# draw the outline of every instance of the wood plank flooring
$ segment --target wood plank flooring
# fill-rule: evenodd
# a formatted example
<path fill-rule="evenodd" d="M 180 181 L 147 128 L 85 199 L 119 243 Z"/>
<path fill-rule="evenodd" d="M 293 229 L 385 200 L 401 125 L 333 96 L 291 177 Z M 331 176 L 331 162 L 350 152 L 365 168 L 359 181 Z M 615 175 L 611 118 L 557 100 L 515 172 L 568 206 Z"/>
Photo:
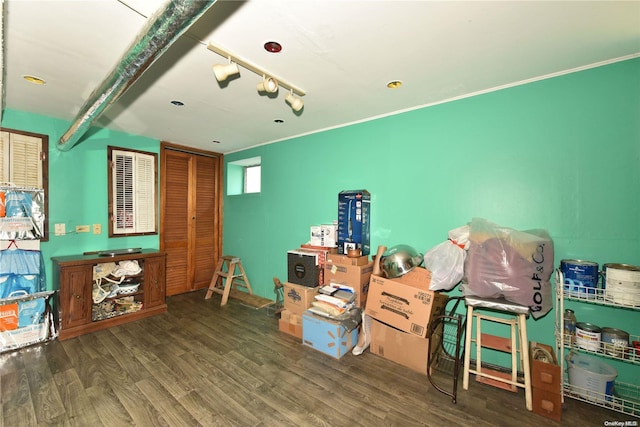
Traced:
<path fill-rule="evenodd" d="M 277 320 L 264 309 L 256 310 L 231 299 L 225 307 L 220 307 L 220 295 L 205 301 L 205 290 L 167 298 L 168 313 L 64 341 L 55 341 L 0 355 L 0 426 L 283 426 L 536 426 L 604 426 L 606 421 L 639 421 L 630 416 L 570 399 L 565 404 L 562 424 L 526 411 L 523 392 L 512 393 L 472 381 L 468 391 L 464 391 L 460 380 L 457 404 L 431 386 L 426 377 L 370 353 L 355 356 L 350 353 L 338 360 L 303 345 L 294 337 L 279 332 Z M 437 373 L 436 381 L 448 388 L 451 378 Z"/>

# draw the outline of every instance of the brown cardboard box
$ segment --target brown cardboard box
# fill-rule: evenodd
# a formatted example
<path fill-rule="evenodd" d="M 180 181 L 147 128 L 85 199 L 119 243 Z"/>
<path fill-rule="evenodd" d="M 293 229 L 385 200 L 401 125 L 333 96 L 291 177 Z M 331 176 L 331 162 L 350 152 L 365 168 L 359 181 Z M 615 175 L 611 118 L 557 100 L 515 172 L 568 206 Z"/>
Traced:
<path fill-rule="evenodd" d="M 302 324 L 293 324 L 286 321 L 281 318 L 279 321 L 279 330 L 284 333 L 291 335 L 301 340 L 303 335 L 302 330 Z"/>
<path fill-rule="evenodd" d="M 371 328 L 371 335 L 370 350 L 372 353 L 426 375 L 427 357 L 428 353 L 429 339 L 416 336 L 399 330 L 374 319 L 372 319 Z M 435 352 L 437 346 L 433 346 L 432 351 Z"/>
<path fill-rule="evenodd" d="M 442 313 L 448 299 L 447 295 L 413 286 L 378 276 L 371 275 L 365 313 L 373 318 L 404 331 L 425 338 L 427 331 L 427 326 L 432 316 Z"/>
<path fill-rule="evenodd" d="M 330 253 L 327 258 L 327 264 L 336 264 L 358 266 L 362 266 L 367 265 L 370 261 L 367 255 L 362 256 L 353 258 L 348 257 L 347 255 L 334 253 Z"/>
<path fill-rule="evenodd" d="M 421 267 L 416 267 L 404 275 L 393 279 L 393 280 L 409 285 L 424 289 L 428 289 L 431 281 L 431 274 L 429 270 L 425 268 Z"/>
<path fill-rule="evenodd" d="M 318 287 L 312 288 L 287 282 L 284 282 L 284 307 L 292 313 L 301 315 L 306 310 L 310 307 L 315 295 L 318 293 Z"/>
<path fill-rule="evenodd" d="M 326 263 L 324 271 L 325 284 L 335 283 L 347 285 L 353 288 L 357 295 L 356 304 L 360 307 L 364 307 L 366 303 L 369 281 L 373 268 L 373 261 L 365 265 L 361 266 L 346 265 L 344 264 Z"/>
<path fill-rule="evenodd" d="M 549 391 L 544 389 L 533 387 L 532 396 L 533 412 L 556 421 L 561 421 L 562 409 L 562 405 L 561 394 Z"/>
<path fill-rule="evenodd" d="M 544 344 L 531 341 L 529 344 L 530 348 L 529 349 L 531 372 L 532 387 L 559 394 L 561 393 L 561 383 L 562 377 L 560 367 L 558 364 L 556 356 L 552 347 Z M 534 359 L 534 349 L 536 346 L 545 350 L 551 355 L 553 360 L 549 362 Z"/>
<path fill-rule="evenodd" d="M 281 311 L 280 315 L 280 319 L 281 319 L 293 325 L 302 325 L 302 317 L 300 314 L 294 313 L 287 309 L 285 309 Z"/>

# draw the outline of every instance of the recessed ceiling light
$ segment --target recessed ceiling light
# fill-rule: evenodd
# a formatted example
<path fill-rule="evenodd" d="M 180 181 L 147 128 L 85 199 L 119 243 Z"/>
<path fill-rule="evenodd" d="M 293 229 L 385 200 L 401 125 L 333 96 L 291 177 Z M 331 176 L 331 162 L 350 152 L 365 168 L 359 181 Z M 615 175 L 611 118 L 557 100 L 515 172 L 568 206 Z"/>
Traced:
<path fill-rule="evenodd" d="M 24 75 L 23 78 L 27 81 L 34 84 L 40 85 L 44 85 L 47 83 L 42 79 L 34 76 L 28 75 Z"/>
<path fill-rule="evenodd" d="M 172 100 L 171 103 L 172 105 L 180 107 L 184 106 L 184 103 L 180 101 L 176 100 Z"/>
<path fill-rule="evenodd" d="M 391 89 L 396 89 L 401 87 L 403 83 L 399 80 L 394 80 L 387 83 L 387 87 Z"/>
<path fill-rule="evenodd" d="M 279 53 L 282 49 L 282 47 L 280 43 L 273 41 L 269 41 L 264 44 L 264 48 L 267 52 L 274 53 Z"/>

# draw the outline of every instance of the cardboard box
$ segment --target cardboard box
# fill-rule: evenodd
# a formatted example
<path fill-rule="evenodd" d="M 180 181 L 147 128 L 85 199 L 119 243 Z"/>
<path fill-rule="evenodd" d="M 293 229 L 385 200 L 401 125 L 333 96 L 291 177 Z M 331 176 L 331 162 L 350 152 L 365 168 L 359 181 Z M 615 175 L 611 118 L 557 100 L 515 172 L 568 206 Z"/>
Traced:
<path fill-rule="evenodd" d="M 312 288 L 295 284 L 288 282 L 284 282 L 284 307 L 292 313 L 300 315 L 310 307 L 315 295 L 318 293 L 318 287 Z"/>
<path fill-rule="evenodd" d="M 327 256 L 327 264 L 338 264 L 343 265 L 362 266 L 366 265 L 370 263 L 368 255 L 364 255 L 359 257 L 351 258 L 346 255 L 336 253 L 332 253 Z"/>
<path fill-rule="evenodd" d="M 324 224 L 317 226 L 311 226 L 310 231 L 310 243 L 311 245 L 327 247 L 337 247 L 337 224 Z"/>
<path fill-rule="evenodd" d="M 302 318 L 301 314 L 294 313 L 287 309 L 285 309 L 280 312 L 279 327 L 280 331 L 296 337 L 302 340 Z"/>
<path fill-rule="evenodd" d="M 349 249 L 362 249 L 362 255 L 370 255 L 370 206 L 371 198 L 370 193 L 366 190 L 349 190 L 347 191 L 341 191 L 338 196 L 338 253 L 342 254 L 346 254 Z"/>
<path fill-rule="evenodd" d="M 378 276 L 371 275 L 365 313 L 373 318 L 404 331 L 425 338 L 427 331 L 427 326 L 432 316 L 442 314 L 448 299 L 447 295 L 413 286 Z"/>
<path fill-rule="evenodd" d="M 427 360 L 429 345 L 429 339 L 416 336 L 399 330 L 372 318 L 371 325 L 371 335 L 370 350 L 372 353 L 426 375 Z M 433 346 L 432 352 L 436 352 L 437 346 Z"/>
<path fill-rule="evenodd" d="M 302 325 L 302 315 L 297 313 L 292 312 L 289 310 L 285 309 L 281 311 L 281 319 L 285 320 L 286 322 L 291 324 L 294 325 Z"/>
<path fill-rule="evenodd" d="M 323 251 L 329 254 L 337 253 L 337 247 L 331 247 L 323 246 L 311 245 L 310 243 L 306 243 L 301 245 L 301 249 L 308 249 L 318 251 Z"/>
<path fill-rule="evenodd" d="M 532 394 L 532 408 L 533 412 L 556 421 L 561 421 L 562 409 L 562 403 L 561 394 L 552 392 L 544 389 L 533 387 Z"/>
<path fill-rule="evenodd" d="M 18 328 L 19 318 L 19 312 L 18 303 L 13 303 L 9 304 L 5 304 L 0 306 L 0 331 L 5 331 L 14 330 Z"/>
<path fill-rule="evenodd" d="M 431 274 L 429 270 L 425 268 L 417 266 L 407 273 L 399 277 L 391 279 L 408 285 L 413 286 L 424 289 L 428 289 L 431 281 Z"/>
<path fill-rule="evenodd" d="M 316 287 L 320 285 L 320 273 L 321 269 L 319 264 L 318 253 L 319 252 L 305 249 L 300 249 L 296 250 L 291 250 L 287 252 L 288 270 L 288 282 L 310 287 Z"/>
<path fill-rule="evenodd" d="M 369 282 L 373 269 L 373 262 L 363 266 L 358 266 L 330 263 L 325 264 L 324 275 L 324 279 L 326 284 L 334 283 L 347 285 L 353 288 L 357 295 L 356 304 L 360 307 L 364 307 L 366 303 L 367 297 L 369 290 Z"/>
<path fill-rule="evenodd" d="M 529 346 L 529 352 L 531 371 L 531 377 L 532 387 L 558 394 L 561 394 L 561 386 L 562 376 L 553 347 L 533 341 L 530 341 Z M 552 356 L 552 362 L 547 362 L 534 359 L 535 347 L 541 348 L 547 352 Z"/>
<path fill-rule="evenodd" d="M 330 319 L 317 316 L 309 312 L 305 312 L 302 316 L 303 322 L 303 344 L 313 348 L 335 358 L 341 358 L 345 355 L 357 344 L 358 338 L 358 328 L 348 332 L 345 327 L 338 322 Z"/>

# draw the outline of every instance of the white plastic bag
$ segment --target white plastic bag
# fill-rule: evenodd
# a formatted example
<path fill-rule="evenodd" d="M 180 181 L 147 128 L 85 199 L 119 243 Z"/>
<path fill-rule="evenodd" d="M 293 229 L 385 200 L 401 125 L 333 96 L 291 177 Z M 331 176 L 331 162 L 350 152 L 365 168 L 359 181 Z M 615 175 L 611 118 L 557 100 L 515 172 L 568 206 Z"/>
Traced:
<path fill-rule="evenodd" d="M 469 226 L 465 225 L 457 228 L 449 232 L 449 240 L 443 242 L 427 251 L 424 256 L 424 266 L 431 272 L 431 281 L 429 287 L 431 291 L 448 290 L 453 289 L 462 279 L 464 275 L 464 264 L 466 256 L 466 252 L 464 248 L 468 245 L 469 237 Z"/>

